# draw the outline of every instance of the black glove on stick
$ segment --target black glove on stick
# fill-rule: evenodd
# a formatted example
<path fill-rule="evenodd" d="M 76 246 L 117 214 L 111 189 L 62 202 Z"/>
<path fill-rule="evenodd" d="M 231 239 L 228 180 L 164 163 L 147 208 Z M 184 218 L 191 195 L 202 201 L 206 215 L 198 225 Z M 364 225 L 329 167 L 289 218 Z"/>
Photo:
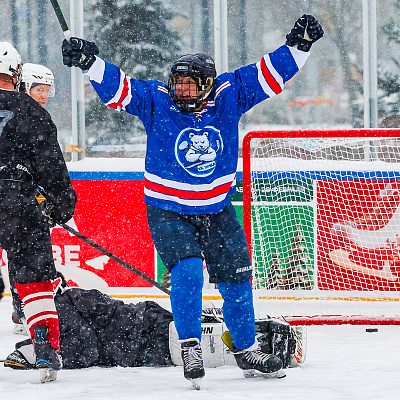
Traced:
<path fill-rule="evenodd" d="M 97 46 L 94 42 L 87 41 L 76 37 L 71 37 L 69 43 L 65 38 L 62 44 L 62 49 L 63 61 L 64 65 L 70 67 L 74 66 L 78 67 L 83 70 L 87 70 L 91 67 L 95 60 L 95 55 L 99 54 L 99 50 Z"/>

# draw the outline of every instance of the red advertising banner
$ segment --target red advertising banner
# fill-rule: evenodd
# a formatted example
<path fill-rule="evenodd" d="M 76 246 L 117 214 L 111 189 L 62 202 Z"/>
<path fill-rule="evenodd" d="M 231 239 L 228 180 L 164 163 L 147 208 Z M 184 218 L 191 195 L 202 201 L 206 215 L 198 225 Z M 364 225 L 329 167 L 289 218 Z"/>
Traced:
<path fill-rule="evenodd" d="M 143 179 L 136 180 L 73 180 L 72 182 L 78 196 L 75 217 L 67 223 L 81 233 L 150 277 L 155 280 L 155 254 L 154 247 L 147 224 L 143 188 Z M 53 255 L 57 269 L 63 273 L 70 285 L 86 288 L 96 288 L 107 293 L 109 288 L 148 287 L 152 286 L 133 273 L 57 225 L 52 230 Z M 1 265 L 5 266 L 7 262 L 6 255 L 3 251 Z"/>
<path fill-rule="evenodd" d="M 318 288 L 325 290 L 367 290 L 396 291 L 400 289 L 400 195 L 397 181 L 386 180 L 362 180 L 337 181 L 325 180 L 318 181 L 317 187 L 318 205 L 317 215 L 318 281 Z"/>
<path fill-rule="evenodd" d="M 73 185 L 78 195 L 78 201 L 75 215 L 72 221 L 78 231 L 150 277 L 154 280 L 155 272 L 154 248 L 147 224 L 142 180 L 106 180 L 102 181 L 74 180 Z M 89 281 L 98 282 L 100 278 L 108 287 L 125 287 L 152 286 L 133 273 L 72 235 L 62 228 L 54 228 L 52 232 L 53 250 L 56 265 L 64 274 L 78 285 L 83 287 L 83 283 L 75 281 L 84 279 L 82 271 L 86 271 L 85 275 Z"/>

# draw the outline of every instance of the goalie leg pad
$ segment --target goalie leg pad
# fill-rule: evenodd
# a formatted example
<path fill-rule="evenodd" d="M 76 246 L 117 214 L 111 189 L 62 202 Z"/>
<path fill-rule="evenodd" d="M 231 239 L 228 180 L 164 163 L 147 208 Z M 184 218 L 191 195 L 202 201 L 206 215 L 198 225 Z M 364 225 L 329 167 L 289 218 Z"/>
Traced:
<path fill-rule="evenodd" d="M 294 366 L 292 361 L 296 351 L 297 342 L 293 332 L 293 328 L 285 321 L 272 318 L 256 321 L 256 336 L 262 351 L 268 354 L 273 354 L 279 357 L 283 364 L 283 368 L 286 368 Z"/>
<path fill-rule="evenodd" d="M 233 355 L 229 354 L 228 350 L 224 345 L 221 339 L 222 333 L 226 330 L 226 326 L 222 323 L 216 322 L 214 323 L 202 323 L 201 325 L 202 329 L 201 344 L 204 367 L 217 367 L 225 365 L 235 365 L 235 361 Z M 169 345 L 172 361 L 174 365 L 184 365 L 181 356 L 181 348 L 174 322 L 172 321 L 169 327 Z"/>
<path fill-rule="evenodd" d="M 259 342 L 259 348 L 263 353 L 275 355 L 281 359 L 284 368 L 297 367 L 305 361 L 306 351 L 306 332 L 305 327 L 291 327 L 286 321 L 270 318 L 265 320 L 257 320 L 255 324 L 257 341 Z M 237 365 L 236 361 L 233 354 L 223 342 L 222 337 L 223 333 L 228 330 L 225 324 L 216 320 L 209 322 L 211 318 L 207 316 L 207 322 L 201 324 L 202 330 L 201 342 L 204 367 L 217 367 L 225 365 Z M 181 349 L 174 323 L 175 322 L 171 322 L 169 328 L 169 347 L 172 361 L 174 365 L 183 365 L 181 357 Z"/>

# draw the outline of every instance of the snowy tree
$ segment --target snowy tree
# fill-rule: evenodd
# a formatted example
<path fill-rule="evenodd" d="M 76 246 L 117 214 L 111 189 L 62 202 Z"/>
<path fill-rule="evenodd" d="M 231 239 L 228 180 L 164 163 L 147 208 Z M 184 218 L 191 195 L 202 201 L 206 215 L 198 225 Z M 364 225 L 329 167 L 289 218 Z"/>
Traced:
<path fill-rule="evenodd" d="M 302 229 L 300 222 L 296 223 L 296 230 L 291 240 L 291 245 L 289 249 L 289 256 L 287 260 L 288 262 L 287 273 L 290 277 L 290 284 L 291 288 L 300 289 L 313 289 L 313 284 L 311 275 L 312 267 L 310 264 L 311 259 L 305 235 Z"/>
<path fill-rule="evenodd" d="M 378 101 L 379 109 L 386 120 L 394 115 L 399 114 L 400 90 L 400 58 L 399 54 L 400 46 L 400 26 L 392 16 L 389 22 L 382 27 L 382 32 L 385 36 L 387 40 L 387 44 L 391 50 L 391 55 L 389 60 L 386 59 L 378 64 L 378 87 L 379 91 L 378 96 Z M 398 12 L 400 9 L 400 0 L 397 0 L 395 5 Z M 400 121 L 397 117 L 397 123 Z"/>
<path fill-rule="evenodd" d="M 169 67 L 176 58 L 180 48 L 180 39 L 177 33 L 168 26 L 174 16 L 173 12 L 165 8 L 162 1 L 154 0 L 91 0 L 89 15 L 91 15 L 86 28 L 88 32 L 85 36 L 94 41 L 100 49 L 100 57 L 118 66 L 131 77 L 138 79 L 156 79 L 164 81 L 168 78 Z M 106 112 L 102 103 L 92 89 L 86 104 L 86 122 L 89 144 L 127 144 L 135 142 L 135 137 L 144 133 L 143 127 L 138 118 L 125 114 L 110 111 Z"/>

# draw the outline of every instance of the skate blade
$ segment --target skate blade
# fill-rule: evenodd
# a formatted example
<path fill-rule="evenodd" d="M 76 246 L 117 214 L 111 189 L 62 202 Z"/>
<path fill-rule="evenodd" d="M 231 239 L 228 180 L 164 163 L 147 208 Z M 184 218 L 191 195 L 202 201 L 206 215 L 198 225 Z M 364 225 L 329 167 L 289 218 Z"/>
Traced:
<path fill-rule="evenodd" d="M 286 372 L 282 370 L 270 373 L 263 373 L 259 371 L 255 370 L 245 370 L 244 369 L 243 374 L 245 378 L 254 378 L 261 377 L 265 379 L 275 378 L 280 379 L 286 377 Z"/>
<path fill-rule="evenodd" d="M 193 379 L 190 379 L 191 382 L 193 386 L 196 390 L 201 390 L 201 379 L 203 378 L 197 378 Z"/>
<path fill-rule="evenodd" d="M 42 368 L 38 371 L 40 371 L 40 379 L 41 383 L 45 383 L 49 382 L 54 381 L 57 379 L 57 370 L 52 369 L 48 368 Z"/>

